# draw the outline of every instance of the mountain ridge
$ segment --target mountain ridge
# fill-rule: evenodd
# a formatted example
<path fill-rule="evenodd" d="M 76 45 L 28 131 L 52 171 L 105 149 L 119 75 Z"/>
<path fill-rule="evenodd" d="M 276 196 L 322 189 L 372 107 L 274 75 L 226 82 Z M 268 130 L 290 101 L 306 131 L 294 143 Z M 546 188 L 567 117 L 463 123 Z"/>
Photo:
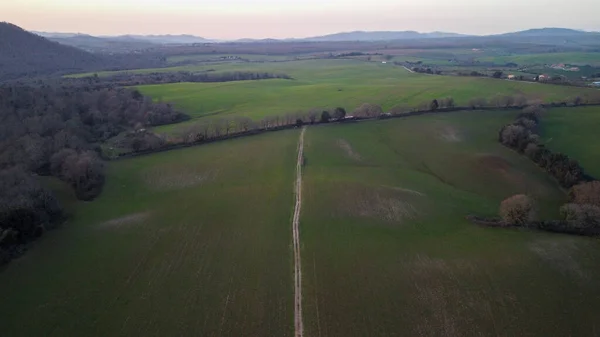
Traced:
<path fill-rule="evenodd" d="M 25 75 L 30 76 L 43 75 L 67 71 L 75 71 L 86 70 L 92 68 L 98 68 L 106 65 L 109 62 L 101 56 L 92 54 L 80 49 L 55 42 L 38 35 L 28 32 L 17 26 L 6 22 L 0 22 L 0 79 L 6 79 L 17 78 Z"/>

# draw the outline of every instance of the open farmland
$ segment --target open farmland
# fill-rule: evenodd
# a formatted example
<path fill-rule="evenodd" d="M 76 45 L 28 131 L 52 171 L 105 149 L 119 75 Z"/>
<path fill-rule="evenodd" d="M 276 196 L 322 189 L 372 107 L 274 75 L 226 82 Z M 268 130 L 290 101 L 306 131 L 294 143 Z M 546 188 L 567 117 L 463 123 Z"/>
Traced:
<path fill-rule="evenodd" d="M 553 218 L 566 197 L 554 181 L 527 159 L 496 143 L 497 128 L 515 118 L 516 112 L 470 111 L 380 121 L 309 127 L 305 131 L 300 244 L 302 255 L 302 308 L 305 336 L 406 335 L 410 336 L 531 335 L 591 335 L 600 328 L 594 318 L 600 314 L 599 289 L 595 286 L 600 276 L 600 245 L 593 239 L 525 231 L 482 228 L 469 224 L 464 217 L 471 213 L 493 215 L 502 199 L 516 193 L 528 193 L 537 199 L 542 218 Z M 288 130 L 118 161 L 109 164 L 107 184 L 102 195 L 92 203 L 74 202 L 60 185 L 51 181 L 72 212 L 71 220 L 35 245 L 27 255 L 12 262 L 0 275 L 2 298 L 0 313 L 6 321 L 2 331 L 9 336 L 103 336 L 112 335 L 293 336 L 294 327 L 294 291 L 291 222 L 294 207 L 293 186 L 299 130 Z"/>
<path fill-rule="evenodd" d="M 312 108 L 329 108 L 341 106 L 350 111 L 365 102 L 381 105 L 386 110 L 398 105 L 415 106 L 436 98 L 453 97 L 458 105 L 466 105 L 471 98 L 477 97 L 492 98 L 499 95 L 523 95 L 531 99 L 553 101 L 593 92 L 588 89 L 503 81 L 493 79 L 426 75 L 410 73 L 401 67 L 377 62 L 365 62 L 353 60 L 313 60 L 289 62 L 253 64 L 234 64 L 213 67 L 215 71 L 244 71 L 282 73 L 292 76 L 295 80 L 270 80 L 215 83 L 182 83 L 140 86 L 139 91 L 157 100 L 172 102 L 179 108 L 191 115 L 193 119 L 209 116 L 227 117 L 242 116 L 258 119 L 269 116 L 294 112 L 305 112 Z M 206 70 L 206 67 L 189 67 L 190 70 Z M 173 126 L 158 129 L 160 131 L 171 130 Z"/>
<path fill-rule="evenodd" d="M 302 252 L 304 280 L 304 319 L 306 336 L 593 336 L 600 328 L 595 318 L 600 314 L 600 291 L 597 286 L 600 275 L 600 247 L 595 239 L 513 230 L 502 230 L 478 227 L 466 222 L 465 215 L 474 213 L 494 215 L 501 199 L 517 193 L 529 193 L 539 201 L 541 217 L 552 218 L 565 197 L 556 184 L 529 160 L 499 145 L 496 141 L 498 127 L 514 118 L 513 114 L 494 112 L 468 112 L 455 114 L 420 116 L 407 119 L 307 129 L 305 144 L 306 156 L 303 215 L 301 221 Z"/>
<path fill-rule="evenodd" d="M 116 162 L 109 164 L 107 184 L 101 197 L 90 203 L 70 201 L 71 220 L 39 242 L 26 256 L 12 262 L 0 275 L 1 293 L 0 312 L 3 336 L 291 336 L 293 331 L 293 289 L 290 220 L 292 207 L 296 143 L 300 132 L 286 131 Z"/>
<path fill-rule="evenodd" d="M 600 178 L 600 144 L 598 140 L 598 132 L 600 129 L 600 107 L 582 107 L 574 109 L 565 108 L 561 109 L 552 109 L 543 117 L 542 124 L 542 135 L 549 148 L 555 151 L 562 152 L 579 161 L 585 170 L 590 174 L 596 178 Z"/>
<path fill-rule="evenodd" d="M 493 62 L 498 64 L 515 63 L 520 65 L 545 64 L 557 64 L 559 63 L 577 65 L 581 65 L 600 66 L 600 53 L 576 52 L 571 52 L 567 53 L 550 53 L 530 54 L 503 56 L 486 56 L 478 58 L 479 61 L 486 62 Z"/>
<path fill-rule="evenodd" d="M 193 54 L 191 55 L 184 55 L 172 56 L 167 59 L 168 64 L 174 64 L 182 62 L 188 62 L 192 63 L 195 62 L 200 63 L 204 62 L 225 61 L 257 61 L 262 62 L 294 60 L 296 56 L 281 55 L 239 54 Z"/>

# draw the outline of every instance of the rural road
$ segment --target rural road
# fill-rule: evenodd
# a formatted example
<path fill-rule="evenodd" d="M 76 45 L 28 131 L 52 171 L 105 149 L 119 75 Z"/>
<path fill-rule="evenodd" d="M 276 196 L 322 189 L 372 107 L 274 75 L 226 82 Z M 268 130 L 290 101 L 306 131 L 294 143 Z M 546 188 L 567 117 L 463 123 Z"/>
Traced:
<path fill-rule="evenodd" d="M 302 200 L 302 173 L 303 157 L 304 136 L 306 128 L 303 127 L 299 138 L 295 188 L 295 208 L 292 223 L 293 241 L 294 263 L 294 276 L 295 308 L 294 312 L 295 330 L 295 337 L 303 337 L 302 304 L 302 289 L 301 282 L 302 278 L 301 263 L 300 247 L 299 224 Z"/>
<path fill-rule="evenodd" d="M 405 66 L 402 67 L 411 73 L 414 73 L 414 71 L 410 69 Z"/>

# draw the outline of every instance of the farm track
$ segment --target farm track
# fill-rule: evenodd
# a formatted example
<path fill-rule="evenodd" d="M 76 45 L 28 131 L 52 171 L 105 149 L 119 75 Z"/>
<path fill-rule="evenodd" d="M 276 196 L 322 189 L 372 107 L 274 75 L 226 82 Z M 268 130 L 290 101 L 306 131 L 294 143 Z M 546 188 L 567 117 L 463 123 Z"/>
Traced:
<path fill-rule="evenodd" d="M 301 284 L 302 278 L 300 246 L 299 224 L 302 201 L 302 174 L 303 154 L 304 136 L 306 128 L 302 128 L 298 145 L 298 152 L 296 172 L 295 191 L 295 204 L 294 213 L 292 221 L 293 245 L 294 257 L 294 307 L 295 337 L 303 337 L 302 304 L 302 286 Z"/>

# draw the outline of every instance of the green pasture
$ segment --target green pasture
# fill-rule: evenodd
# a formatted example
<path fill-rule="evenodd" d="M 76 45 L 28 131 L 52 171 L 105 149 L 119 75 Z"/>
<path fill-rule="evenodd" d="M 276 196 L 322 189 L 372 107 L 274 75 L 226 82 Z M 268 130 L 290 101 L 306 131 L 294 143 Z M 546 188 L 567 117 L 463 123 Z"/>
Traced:
<path fill-rule="evenodd" d="M 313 108 L 328 108 L 341 106 L 351 111 L 363 103 L 379 104 L 386 110 L 398 105 L 415 106 L 436 98 L 453 97 L 458 105 L 466 105 L 471 98 L 478 97 L 491 98 L 498 95 L 523 95 L 531 99 L 539 99 L 545 101 L 560 100 L 578 95 L 583 96 L 593 91 L 587 89 L 514 82 L 485 78 L 439 76 L 409 73 L 404 68 L 379 62 L 365 62 L 353 60 L 312 60 L 279 63 L 245 64 L 234 64 L 212 67 L 217 71 L 249 71 L 283 73 L 293 76 L 293 80 L 269 80 L 214 83 L 182 83 L 140 86 L 140 91 L 158 101 L 170 102 L 190 115 L 195 119 L 208 116 L 228 117 L 245 116 L 256 119 L 293 112 L 305 112 Z M 168 126 L 157 129 L 161 131 L 169 131 L 179 126 Z M 186 67 L 190 69 L 207 69 L 207 67 Z"/>
<path fill-rule="evenodd" d="M 496 143 L 497 129 L 515 118 L 517 112 L 470 111 L 386 120 L 309 127 L 306 131 L 301 232 L 305 336 L 551 336 L 589 336 L 598 331 L 600 247 L 595 239 L 520 230 L 481 228 L 465 221 L 466 214 L 495 215 L 500 201 L 516 193 L 527 193 L 538 201 L 540 218 L 555 218 L 566 196 L 554 181 L 526 158 Z M 288 130 L 112 162 L 108 164 L 105 192 L 95 202 L 75 202 L 70 190 L 52 178 L 47 181 L 65 204 L 71 219 L 35 243 L 29 252 L 7 265 L 0 275 L 2 334 L 8 336 L 293 336 L 293 263 L 291 255 L 291 222 L 298 130 Z"/>
<path fill-rule="evenodd" d="M 593 336 L 600 328 L 597 318 L 600 313 L 600 261 L 600 244 L 594 239 L 519 230 L 482 228 L 465 221 L 467 214 L 495 216 L 500 200 L 518 193 L 526 193 L 537 199 L 541 218 L 554 218 L 566 197 L 554 181 L 526 158 L 498 144 L 496 138 L 498 127 L 514 119 L 514 114 L 498 112 L 463 112 L 454 114 L 419 116 L 405 119 L 309 128 L 305 139 L 304 200 L 301 228 L 305 335 L 310 336 Z"/>
<path fill-rule="evenodd" d="M 244 60 L 251 61 L 263 61 L 267 62 L 274 61 L 279 61 L 294 60 L 297 56 L 281 55 L 271 55 L 249 54 L 193 54 L 191 55 L 182 55 L 172 56 L 167 58 L 167 63 L 172 64 L 182 62 L 198 62 L 198 63 L 218 60 L 221 61 L 240 61 Z M 243 60 L 238 60 L 220 59 L 223 57 L 229 57 L 234 56 L 241 58 Z"/>
<path fill-rule="evenodd" d="M 293 336 L 293 288 L 290 221 L 292 211 L 295 153 L 299 132 L 285 131 L 277 133 L 229 141 L 109 163 L 105 188 L 101 196 L 93 202 L 75 202 L 68 190 L 55 181 L 51 183 L 71 213 L 70 220 L 38 241 L 24 256 L 11 262 L 0 274 L 0 312 L 3 336 Z"/>
<path fill-rule="evenodd" d="M 578 65 L 583 65 L 600 66 L 600 53 L 588 52 L 567 52 L 563 53 L 553 53 L 533 54 L 529 54 L 505 56 L 489 56 L 478 58 L 481 61 L 492 62 L 500 64 L 511 63 L 515 63 L 521 66 L 525 65 L 540 64 L 555 64 L 560 63 Z"/>
<path fill-rule="evenodd" d="M 578 108 L 573 108 L 551 109 L 547 114 L 542 117 L 541 125 L 542 137 L 549 148 L 555 151 L 562 152 L 579 161 L 585 170 L 594 177 L 600 178 L 600 144 L 599 140 L 600 120 L 600 107 L 580 107 Z"/>

